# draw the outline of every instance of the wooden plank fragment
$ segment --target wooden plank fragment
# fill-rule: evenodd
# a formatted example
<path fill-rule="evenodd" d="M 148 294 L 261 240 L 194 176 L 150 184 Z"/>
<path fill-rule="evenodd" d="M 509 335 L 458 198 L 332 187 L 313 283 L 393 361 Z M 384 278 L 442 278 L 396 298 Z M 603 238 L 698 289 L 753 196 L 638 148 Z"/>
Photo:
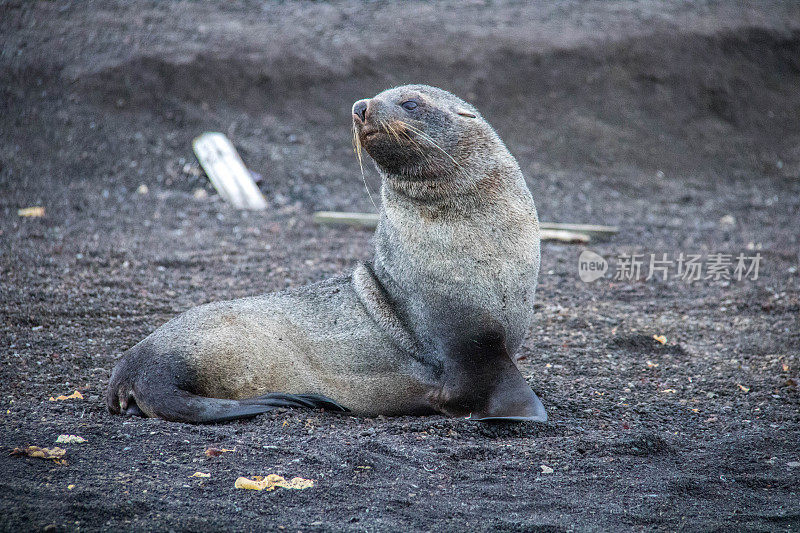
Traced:
<path fill-rule="evenodd" d="M 216 132 L 207 132 L 194 139 L 193 148 L 198 159 L 206 174 L 221 197 L 238 209 L 245 209 L 262 210 L 267 207 L 267 203 L 263 195 L 253 180 L 250 172 L 246 167 L 232 144 L 224 134 Z"/>
<path fill-rule="evenodd" d="M 580 224 L 571 224 L 540 222 L 541 239 L 566 242 L 583 243 L 589 242 L 592 236 L 604 237 L 618 233 L 618 228 L 613 226 L 607 226 Z M 368 228 L 373 228 L 377 226 L 378 214 L 368 213 L 342 212 L 320 211 L 313 214 L 313 221 L 318 224 L 335 225 L 345 225 Z"/>
<path fill-rule="evenodd" d="M 35 207 L 30 207 L 18 209 L 17 212 L 18 216 L 23 217 L 37 218 L 45 216 L 45 208 L 41 206 L 33 206 Z"/>
<path fill-rule="evenodd" d="M 540 222 L 540 228 L 543 230 L 551 230 L 566 231 L 585 234 L 591 236 L 606 237 L 619 233 L 619 228 L 615 226 L 592 225 L 586 224 L 559 223 L 547 222 Z"/>
<path fill-rule="evenodd" d="M 590 242 L 591 238 L 589 235 L 581 233 L 562 230 L 546 229 L 540 229 L 540 239 L 544 241 L 557 241 L 565 243 L 578 244 L 585 244 Z"/>
<path fill-rule="evenodd" d="M 379 218 L 378 214 L 370 213 L 344 212 L 321 211 L 313 213 L 313 221 L 318 224 L 331 225 L 343 225 L 373 228 L 377 226 Z"/>

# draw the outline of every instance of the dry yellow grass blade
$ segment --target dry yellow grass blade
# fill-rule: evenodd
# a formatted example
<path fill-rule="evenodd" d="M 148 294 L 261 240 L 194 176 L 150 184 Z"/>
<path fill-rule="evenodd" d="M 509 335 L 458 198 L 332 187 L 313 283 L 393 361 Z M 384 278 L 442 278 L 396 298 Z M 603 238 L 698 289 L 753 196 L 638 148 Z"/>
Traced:
<path fill-rule="evenodd" d="M 255 476 L 251 479 L 244 477 L 239 477 L 235 482 L 235 488 L 243 489 L 272 491 L 279 487 L 288 489 L 299 490 L 310 488 L 314 486 L 314 480 L 295 477 L 288 481 L 282 476 L 275 474 L 269 474 L 266 478 L 262 476 Z"/>
<path fill-rule="evenodd" d="M 84 399 L 83 395 L 77 390 L 73 394 L 67 395 L 60 395 L 56 397 L 50 397 L 48 401 L 59 401 L 75 399 Z"/>

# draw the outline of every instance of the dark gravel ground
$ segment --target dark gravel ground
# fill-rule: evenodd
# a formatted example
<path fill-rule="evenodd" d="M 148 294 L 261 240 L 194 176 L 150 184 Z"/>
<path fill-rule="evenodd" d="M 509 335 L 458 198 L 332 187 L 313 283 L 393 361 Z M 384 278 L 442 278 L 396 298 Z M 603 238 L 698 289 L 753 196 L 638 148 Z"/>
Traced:
<path fill-rule="evenodd" d="M 0 530 L 101 530 L 799 530 L 800 524 L 800 283 L 800 8 L 795 2 L 478 2 L 464 3 L 120 2 L 0 2 L 0 485 Z M 525 373 L 552 416 L 549 423 L 492 427 L 443 417 L 370 419 L 303 411 L 280 412 L 243 422 L 204 427 L 110 416 L 100 400 L 111 369 L 120 354 L 164 321 L 193 305 L 305 284 L 345 271 L 372 253 L 369 232 L 312 225 L 311 214 L 316 209 L 370 210 L 350 143 L 349 108 L 353 101 L 404 82 L 427 82 L 450 90 L 476 103 L 507 142 L 529 180 L 543 221 L 619 224 L 620 234 L 589 248 L 611 259 L 623 253 L 762 253 L 760 277 L 741 281 L 579 280 L 576 260 L 583 247 L 545 243 L 536 319 L 523 350 Z M 191 153 L 190 139 L 208 129 L 227 133 L 261 182 L 272 207 L 264 213 L 235 213 L 210 190 Z M 233 489 L 237 476 L 272 473 L 316 479 L 316 487 L 303 491 L 253 492 Z M 16 446 L 51 446 L 59 434 L 80 434 L 87 443 L 67 445 L 67 465 L 8 455 Z M 45 206 L 44 218 L 18 218 L 18 207 Z M 85 399 L 50 403 L 48 397 L 78 389 Z M 203 454 L 209 446 L 236 449 L 214 459 Z M 375 192 L 378 176 L 371 170 L 366 179 Z"/>

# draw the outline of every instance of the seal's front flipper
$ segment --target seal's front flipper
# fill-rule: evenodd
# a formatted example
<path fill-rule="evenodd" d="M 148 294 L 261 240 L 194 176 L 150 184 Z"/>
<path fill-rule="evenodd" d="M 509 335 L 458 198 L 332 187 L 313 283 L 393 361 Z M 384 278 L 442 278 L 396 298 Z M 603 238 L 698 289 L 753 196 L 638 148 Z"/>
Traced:
<path fill-rule="evenodd" d="M 441 410 L 449 414 L 470 413 L 470 420 L 487 421 L 529 421 L 546 422 L 547 416 L 543 404 L 529 386 L 510 357 L 505 342 L 505 336 L 500 327 L 492 327 L 479 334 L 463 335 L 449 346 L 446 352 L 445 383 L 442 392 L 443 402 Z M 468 331 L 469 327 L 463 327 L 455 331 Z"/>
<path fill-rule="evenodd" d="M 547 421 L 547 415 L 542 403 L 527 383 L 509 357 L 506 361 L 498 361 L 498 372 L 489 374 L 493 383 L 490 389 L 483 408 L 471 414 L 470 419 L 478 421 L 530 421 L 543 422 Z"/>

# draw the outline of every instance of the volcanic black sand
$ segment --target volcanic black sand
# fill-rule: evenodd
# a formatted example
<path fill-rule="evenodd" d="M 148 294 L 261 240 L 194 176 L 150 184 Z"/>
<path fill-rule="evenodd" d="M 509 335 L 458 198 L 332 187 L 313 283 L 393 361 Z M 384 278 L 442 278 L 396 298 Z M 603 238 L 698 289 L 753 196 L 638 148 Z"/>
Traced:
<path fill-rule="evenodd" d="M 0 417 L 0 530 L 565 530 L 800 530 L 800 277 L 800 9 L 795 2 L 503 2 L 405 3 L 119 2 L 0 2 Z M 111 369 L 122 352 L 172 316 L 197 304 L 297 286 L 346 271 L 371 254 L 369 231 L 314 226 L 310 214 L 319 209 L 372 210 L 351 146 L 350 105 L 395 84 L 423 81 L 453 91 L 476 104 L 518 157 L 544 221 L 617 224 L 619 235 L 586 247 L 545 243 L 536 318 L 524 348 L 524 373 L 549 410 L 550 423 L 491 426 L 445 417 L 366 419 L 308 411 L 277 412 L 248 421 L 203 427 L 108 415 L 101 398 Z M 264 213 L 236 213 L 212 191 L 191 153 L 191 138 L 207 130 L 227 133 L 260 182 L 271 207 Z M 645 280 L 650 253 L 675 259 L 681 254 L 762 254 L 758 280 Z M 236 477 L 271 473 L 317 480 L 310 490 L 262 492 L 234 489 Z M 67 465 L 9 454 L 15 446 L 53 446 L 59 434 L 79 434 L 88 442 L 65 445 Z M 587 284 L 578 278 L 577 257 L 586 248 L 612 260 L 606 278 Z M 645 254 L 642 279 L 611 279 L 620 253 Z M 42 218 L 20 218 L 18 208 L 45 206 Z M 367 183 L 376 196 L 378 174 L 367 164 Z M 48 401 L 79 389 L 84 400 Z M 234 449 L 218 457 L 205 457 L 209 447 Z"/>

